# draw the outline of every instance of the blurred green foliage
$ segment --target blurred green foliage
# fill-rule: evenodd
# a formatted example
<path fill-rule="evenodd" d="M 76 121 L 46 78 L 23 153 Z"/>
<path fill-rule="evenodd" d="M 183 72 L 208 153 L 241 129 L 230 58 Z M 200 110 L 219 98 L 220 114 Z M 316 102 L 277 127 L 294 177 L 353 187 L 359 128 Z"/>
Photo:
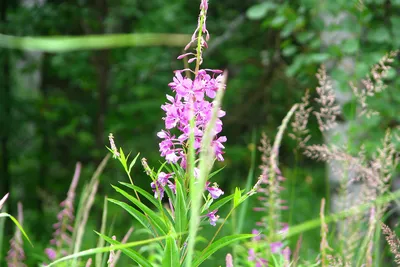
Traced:
<path fill-rule="evenodd" d="M 23 201 L 25 209 L 25 227 L 36 244 L 35 253 L 41 255 L 50 238 L 58 204 L 65 196 L 76 160 L 83 163 L 83 180 L 88 180 L 106 151 L 108 133 L 113 132 L 117 145 L 146 157 L 151 166 L 158 166 L 160 161 L 156 132 L 163 128 L 161 105 L 169 91 L 167 84 L 172 80 L 174 70 L 184 68 L 182 62 L 175 59 L 183 49 L 179 47 L 133 47 L 94 51 L 86 50 L 55 54 L 0 49 L 1 169 L 0 195 L 11 191 L 11 212 L 17 201 Z M 400 47 L 400 0 L 353 0 L 321 1 L 317 0 L 249 1 L 230 0 L 212 1 L 207 26 L 211 34 L 210 47 L 205 53 L 205 68 L 229 69 L 229 78 L 223 106 L 227 113 L 224 119 L 224 133 L 227 137 L 225 161 L 216 167 L 226 166 L 218 177 L 222 189 L 229 191 L 239 184 L 244 184 L 250 164 L 250 151 L 258 144 L 251 144 L 251 133 L 263 131 L 273 137 L 283 117 L 293 104 L 299 101 L 306 88 L 316 88 L 315 74 L 319 65 L 328 61 L 333 62 L 331 75 L 341 90 L 350 91 L 348 81 L 359 82 L 386 52 Z M 18 1 L 7 1 L 1 8 L 0 33 L 18 36 L 52 36 L 118 33 L 174 33 L 191 34 L 196 27 L 199 4 L 185 0 L 162 0 L 140 1 L 125 0 L 101 1 L 59 1 L 49 0 L 40 5 L 27 6 Z M 294 209 L 292 223 L 299 223 L 318 214 L 320 198 L 326 194 L 323 165 L 293 154 L 295 144 L 286 136 L 280 151 L 281 168 L 287 180 L 287 200 L 295 189 Z M 355 118 L 356 100 L 352 99 L 344 107 L 344 119 L 352 122 L 349 131 L 351 150 L 357 151 L 362 143 L 370 154 L 375 150 L 386 129 L 400 126 L 400 92 L 399 63 L 394 61 L 394 70 L 387 80 L 388 88 L 368 103 L 381 114 L 368 120 Z M 109 184 L 127 180 L 116 162 L 110 162 L 102 179 L 92 222 L 93 229 L 99 228 L 103 195 L 114 195 Z M 322 32 L 344 30 L 354 36 L 343 43 L 326 46 L 321 41 Z M 311 258 L 318 253 L 318 231 L 303 238 L 304 253 Z M 354 72 L 350 73 L 334 67 L 338 62 L 349 57 L 355 60 Z M 349 19 L 326 28 L 323 16 L 337 17 L 344 13 L 349 14 Z M 135 183 L 149 189 L 150 181 L 139 167 L 135 169 Z M 126 224 L 127 215 L 121 213 L 115 219 L 115 229 Z M 321 142 L 315 120 L 310 125 L 315 142 Z M 86 248 L 93 246 L 95 238 L 88 233 Z M 244 228 L 250 232 L 258 214 Z M 110 204 L 109 214 L 114 214 L 117 208 Z"/>

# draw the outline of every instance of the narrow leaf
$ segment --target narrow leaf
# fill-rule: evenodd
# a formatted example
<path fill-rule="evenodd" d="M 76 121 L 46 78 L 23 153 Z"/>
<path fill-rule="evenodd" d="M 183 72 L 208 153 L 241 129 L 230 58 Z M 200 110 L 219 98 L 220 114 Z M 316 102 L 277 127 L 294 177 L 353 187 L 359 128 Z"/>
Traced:
<path fill-rule="evenodd" d="M 234 198 L 234 208 L 235 208 L 240 204 L 241 198 L 241 193 L 240 189 L 236 187 L 235 189 Z"/>
<path fill-rule="evenodd" d="M 138 157 L 139 157 L 140 153 L 138 153 L 136 157 L 132 160 L 129 167 L 128 172 L 131 173 L 131 171 L 136 162 Z"/>
<path fill-rule="evenodd" d="M 140 202 L 129 194 L 123 190 L 115 186 L 112 186 L 115 190 L 124 196 L 139 208 L 143 211 L 152 222 L 155 226 L 161 230 L 163 235 L 166 235 L 168 231 L 168 227 L 167 226 L 160 217 L 160 215 L 156 213 L 144 204 Z"/>
<path fill-rule="evenodd" d="M 175 220 L 176 232 L 179 233 L 186 231 L 187 225 L 188 224 L 187 213 L 186 198 L 181 184 L 177 179 L 176 182 L 176 192 L 175 213 Z"/>
<path fill-rule="evenodd" d="M 212 204 L 209 209 L 210 210 L 214 210 L 218 209 L 230 201 L 234 198 L 234 194 L 232 194 L 230 195 L 220 199 Z"/>
<path fill-rule="evenodd" d="M 139 253 L 134 250 L 128 248 L 124 248 L 120 250 L 127 256 L 133 260 L 141 266 L 148 267 L 152 267 L 152 264 Z M 98 235 L 109 243 L 113 245 L 117 245 L 121 244 L 121 243 L 113 239 L 102 234 L 98 233 Z"/>
<path fill-rule="evenodd" d="M 137 219 L 139 223 L 143 225 L 146 229 L 148 229 L 153 232 L 154 235 L 156 236 L 148 220 L 145 215 L 136 209 L 125 203 L 117 200 L 111 199 L 109 197 L 108 201 L 109 201 L 120 206 L 135 218 Z M 162 231 L 161 229 L 155 228 L 161 233 Z"/>
<path fill-rule="evenodd" d="M 159 207 L 160 205 L 159 201 L 156 200 L 155 197 L 146 191 L 139 187 L 128 183 L 122 182 L 118 182 L 121 184 L 127 187 L 137 191 L 139 193 L 152 203 L 154 206 Z"/>
<path fill-rule="evenodd" d="M 172 237 L 167 237 L 166 242 L 166 246 L 164 252 L 162 264 L 163 267 L 178 267 L 180 266 L 179 255 L 179 251 L 174 238 Z"/>
<path fill-rule="evenodd" d="M 213 243 L 208 247 L 202 251 L 200 256 L 194 261 L 193 266 L 197 267 L 198 266 L 204 261 L 207 259 L 214 253 L 220 249 L 240 240 L 246 239 L 256 236 L 252 234 L 236 234 L 234 235 L 226 236 L 218 240 Z"/>
<path fill-rule="evenodd" d="M 153 242 L 162 240 L 167 238 L 169 236 L 163 236 L 159 237 L 145 240 L 132 242 L 124 244 L 117 244 L 112 247 L 107 247 L 90 249 L 64 257 L 53 262 L 45 266 L 48 266 L 46 267 L 54 266 L 58 266 L 57 264 L 71 259 L 76 258 L 87 256 L 99 253 L 109 252 L 113 250 L 117 250 L 138 246 L 145 245 Z M 40 265 L 43 267 L 46 265 Z M 98 234 L 100 233 L 95 232 Z"/>
<path fill-rule="evenodd" d="M 33 245 L 31 241 L 22 227 L 16 218 L 11 215 L 7 213 L 0 213 L 0 218 L 5 217 L 9 217 L 19 229 L 21 232 L 31 245 L 33 248 Z"/>

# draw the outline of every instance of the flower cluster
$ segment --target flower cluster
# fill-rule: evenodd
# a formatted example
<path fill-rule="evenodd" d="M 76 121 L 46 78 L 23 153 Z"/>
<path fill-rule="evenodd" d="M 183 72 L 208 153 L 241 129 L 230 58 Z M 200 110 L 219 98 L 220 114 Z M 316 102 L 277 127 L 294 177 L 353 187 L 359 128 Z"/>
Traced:
<path fill-rule="evenodd" d="M 167 185 L 175 195 L 176 191 L 176 187 L 175 184 L 169 179 L 173 177 L 174 173 L 170 173 L 168 174 L 164 172 L 159 172 L 158 176 L 156 181 L 151 183 L 151 187 L 153 190 L 155 198 L 160 198 L 161 200 L 164 196 L 165 188 Z M 209 193 L 212 199 L 216 199 L 225 193 L 218 187 L 219 186 L 215 183 L 211 186 L 210 187 L 211 182 L 207 182 L 206 185 L 206 189 Z M 209 215 L 210 219 L 211 221 L 211 217 Z"/>
<path fill-rule="evenodd" d="M 280 192 L 284 189 L 280 183 L 285 179 L 277 166 L 276 157 L 277 159 L 277 150 L 272 147 L 267 136 L 263 132 L 259 149 L 262 154 L 261 158 L 262 164 L 260 165 L 261 173 L 259 180 L 259 185 L 257 191 L 261 195 L 257 198 L 263 206 L 253 208 L 254 211 L 267 212 L 256 225 L 267 230 L 268 234 L 267 236 L 260 233 L 257 229 L 253 229 L 252 234 L 256 235 L 252 240 L 250 249 L 248 251 L 248 260 L 255 263 L 255 266 L 269 266 L 268 263 L 272 254 L 282 256 L 287 267 L 290 260 L 290 248 L 286 246 L 284 240 L 289 229 L 289 224 L 281 222 L 280 211 L 289 207 L 282 205 L 286 202 L 280 198 Z M 276 241 L 277 234 L 281 239 Z M 264 245 L 267 244 L 267 249 Z"/>
<path fill-rule="evenodd" d="M 175 193 L 175 185 L 168 179 L 172 177 L 174 173 L 167 174 L 163 172 L 160 172 L 156 181 L 151 183 L 151 188 L 152 186 L 154 193 L 155 191 L 155 198 L 160 198 L 161 200 L 164 196 L 165 186 L 168 185 L 171 190 Z"/>
<path fill-rule="evenodd" d="M 187 165 L 186 150 L 191 129 L 190 124 L 190 120 L 194 118 L 194 146 L 196 154 L 200 154 L 202 139 L 206 128 L 211 119 L 212 115 L 213 103 L 207 100 L 207 97 L 211 99 L 215 98 L 218 89 L 223 88 L 221 71 L 215 70 L 199 70 L 197 75 L 193 80 L 182 76 L 181 71 L 176 71 L 174 79 L 169 85 L 172 90 L 175 94 L 175 97 L 167 95 L 168 102 L 161 106 L 167 115 L 164 118 L 166 129 L 158 132 L 157 136 L 162 139 L 159 145 L 161 156 L 165 157 L 167 163 L 179 163 L 182 168 L 186 169 Z M 225 112 L 220 109 L 218 115 L 213 131 L 214 138 L 211 144 L 216 158 L 219 162 L 224 160 L 223 155 L 224 143 L 228 139 L 224 136 L 217 136 L 222 130 L 222 122 L 220 118 L 224 116 Z M 173 177 L 173 173 L 168 174 L 161 172 L 158 176 L 156 181 L 151 184 L 156 197 L 163 198 L 166 185 L 174 192 L 175 185 L 168 179 Z M 215 183 L 212 187 L 208 181 L 206 188 L 214 200 L 220 197 L 224 193 Z M 174 128 L 178 130 L 179 135 L 175 135 L 170 132 Z M 194 175 L 197 178 L 199 169 L 195 168 Z"/>
<path fill-rule="evenodd" d="M 222 75 L 218 75 L 217 77 L 213 77 L 206 72 L 208 71 L 217 74 L 222 72 L 215 70 L 199 70 L 198 74 L 193 81 L 189 78 L 183 77 L 181 71 L 177 71 L 173 81 L 169 85 L 172 90 L 177 95 L 174 97 L 167 95 L 168 102 L 160 107 L 167 113 L 164 118 L 166 130 L 162 130 L 157 134 L 159 138 L 163 139 L 159 144 L 161 155 L 170 163 L 175 163 L 179 162 L 182 167 L 186 169 L 186 156 L 185 149 L 190 133 L 190 121 L 193 115 L 195 120 L 194 135 L 195 139 L 194 146 L 198 154 L 200 151 L 203 134 L 208 123 L 211 119 L 213 104 L 206 99 L 206 96 L 212 99 L 215 98 L 217 90 L 222 87 Z M 223 144 L 226 140 L 226 136 L 222 136 L 213 140 L 212 144 L 216 157 L 219 161 L 223 161 Z M 212 133 L 217 136 L 222 130 L 222 121 L 219 119 L 225 115 L 225 111 L 219 110 L 217 120 Z M 170 130 L 174 128 L 179 130 L 179 136 L 171 135 Z"/>
<path fill-rule="evenodd" d="M 162 118 L 165 122 L 165 128 L 156 134 L 162 140 L 159 144 L 159 150 L 161 155 L 168 163 L 175 164 L 179 164 L 183 169 L 187 170 L 187 151 L 189 144 L 189 136 L 194 135 L 194 143 L 192 144 L 196 154 L 199 154 L 203 145 L 210 145 L 217 161 L 223 161 L 224 147 L 223 143 L 228 139 L 224 136 L 218 136 L 222 130 L 222 122 L 220 118 L 224 116 L 225 112 L 219 108 L 215 124 L 211 126 L 213 138 L 210 144 L 202 144 L 205 131 L 209 124 L 213 116 L 213 111 L 214 105 L 213 101 L 216 97 L 217 91 L 225 89 L 224 80 L 221 70 L 203 69 L 199 69 L 202 62 L 202 50 L 208 46 L 209 33 L 206 27 L 206 16 L 208 8 L 208 0 L 202 0 L 200 6 L 200 14 L 197 27 L 190 41 L 185 48 L 186 51 L 194 44 L 196 44 L 195 53 L 190 52 L 180 55 L 177 59 L 183 59 L 190 56 L 188 63 L 196 62 L 195 70 L 187 69 L 175 71 L 175 76 L 169 86 L 175 96 L 166 95 L 168 102 L 161 106 L 166 115 Z M 163 198 L 166 186 L 175 192 L 175 184 L 169 179 L 173 177 L 174 173 L 167 174 L 162 171 L 151 185 L 156 198 Z M 210 199 L 218 199 L 224 192 L 215 184 L 210 187 L 210 182 L 207 182 L 205 188 L 210 193 Z M 214 210 L 205 215 L 209 218 L 211 225 L 215 225 L 219 216 L 214 214 L 218 211 Z M 198 178 L 198 169 L 194 167 L 194 177 Z M 183 76 L 184 71 L 187 74 L 195 74 L 193 79 L 187 75 Z"/>

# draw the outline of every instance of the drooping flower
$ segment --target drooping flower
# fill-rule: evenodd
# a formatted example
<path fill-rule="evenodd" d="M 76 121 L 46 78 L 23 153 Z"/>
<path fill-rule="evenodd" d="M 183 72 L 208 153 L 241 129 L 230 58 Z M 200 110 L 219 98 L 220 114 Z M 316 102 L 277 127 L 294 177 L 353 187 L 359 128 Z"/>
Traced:
<path fill-rule="evenodd" d="M 163 172 L 160 172 L 156 181 L 151 183 L 151 187 L 153 188 L 153 192 L 155 193 L 155 198 L 160 198 L 161 200 L 164 196 L 165 187 L 168 183 L 168 185 L 174 192 L 175 188 L 175 185 L 169 180 L 173 175 L 173 173 L 167 174 Z"/>
<path fill-rule="evenodd" d="M 216 223 L 219 218 L 219 215 L 215 215 L 218 210 L 214 210 L 214 211 L 207 213 L 207 215 L 206 215 L 209 219 L 209 221 L 212 226 L 216 226 Z"/>
<path fill-rule="evenodd" d="M 225 193 L 220 189 L 216 183 L 214 183 L 214 185 L 210 187 L 210 182 L 207 182 L 206 185 L 206 189 L 210 194 L 213 199 L 217 199 L 218 198 L 222 195 Z"/>

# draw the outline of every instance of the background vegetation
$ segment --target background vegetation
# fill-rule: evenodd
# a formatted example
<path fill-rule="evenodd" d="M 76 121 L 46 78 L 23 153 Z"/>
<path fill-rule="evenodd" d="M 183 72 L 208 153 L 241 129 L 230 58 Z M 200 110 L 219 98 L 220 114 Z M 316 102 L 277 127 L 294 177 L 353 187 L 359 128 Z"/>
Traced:
<path fill-rule="evenodd" d="M 184 68 L 183 63 L 176 60 L 196 26 L 199 5 L 187 0 L 159 0 L 143 1 L 127 0 L 25 1 L 7 0 L 0 3 L 0 93 L 0 168 L 0 197 L 9 191 L 8 213 L 16 212 L 17 200 L 24 204 L 24 226 L 35 245 L 32 249 L 38 255 L 42 254 L 50 239 L 59 203 L 65 198 L 76 162 L 81 162 L 83 167 L 78 193 L 107 152 L 108 134 L 112 131 L 117 142 L 135 154 L 139 152 L 152 165 L 157 165 L 160 160 L 157 133 L 163 126 L 161 105 L 164 101 L 174 70 Z M 317 82 L 315 74 L 322 63 L 326 64 L 338 90 L 344 93 L 351 91 L 349 80 L 358 83 L 369 71 L 370 67 L 389 51 L 400 47 L 400 0 L 333 1 L 303 0 L 238 1 L 234 0 L 212 1 L 207 27 L 211 34 L 209 49 L 205 52 L 206 68 L 228 69 L 229 78 L 222 108 L 228 113 L 223 119 L 224 133 L 227 137 L 225 161 L 216 165 L 225 169 L 216 178 L 225 192 L 231 192 L 235 186 L 244 185 L 251 165 L 251 155 L 258 145 L 262 130 L 269 136 L 274 136 L 284 116 L 293 104 L 300 101 L 306 89 L 310 88 L 311 98 L 315 98 Z M 290 210 L 283 213 L 290 226 L 318 217 L 320 198 L 329 196 L 336 188 L 329 185 L 324 165 L 305 158 L 296 148 L 297 144 L 285 135 L 280 152 L 280 168 L 287 179 L 283 198 L 289 201 Z M 388 89 L 374 97 L 368 104 L 381 114 L 368 119 L 358 119 L 355 115 L 356 98 L 350 97 L 343 102 L 343 116 L 338 119 L 350 122 L 346 135 L 349 152 L 357 152 L 363 143 L 370 157 L 389 127 L 396 131 L 400 124 L 400 91 L 399 64 L 396 59 L 387 80 Z M 79 49 L 79 45 L 87 45 L 88 41 L 60 39 L 58 44 L 52 44 L 53 39 L 14 39 L 9 36 L 34 37 L 80 36 L 103 34 L 141 34 L 145 33 L 183 34 L 175 37 L 142 44 L 114 36 L 107 48 Z M 104 195 L 116 197 L 110 185 L 127 179 L 115 161 L 110 161 L 101 177 L 98 196 L 89 223 L 89 229 L 99 229 Z M 319 229 L 304 234 L 301 253 L 307 258 L 315 258 L 319 251 Z M 110 205 L 109 217 L 114 221 L 115 236 L 124 235 L 129 217 Z M 138 185 L 150 189 L 150 180 L 137 165 L 134 179 Z M 250 212 L 244 227 L 249 233 L 261 215 Z M 310 127 L 314 142 L 323 142 L 316 121 L 311 121 Z M 96 238 L 88 230 L 83 249 L 95 246 Z M 345 32 L 349 36 L 342 42 L 328 41 L 339 32 Z M 8 248 L 6 237 L 0 253 L 0 264 Z M 349 68 L 343 68 L 343 62 L 349 59 L 354 63 Z M 6 227 L 8 236 L 12 236 L 12 227 Z M 290 243 L 294 246 L 298 236 L 294 236 Z M 256 205 L 255 197 L 247 207 Z M 325 24 L 329 17 L 334 22 L 329 25 Z"/>

